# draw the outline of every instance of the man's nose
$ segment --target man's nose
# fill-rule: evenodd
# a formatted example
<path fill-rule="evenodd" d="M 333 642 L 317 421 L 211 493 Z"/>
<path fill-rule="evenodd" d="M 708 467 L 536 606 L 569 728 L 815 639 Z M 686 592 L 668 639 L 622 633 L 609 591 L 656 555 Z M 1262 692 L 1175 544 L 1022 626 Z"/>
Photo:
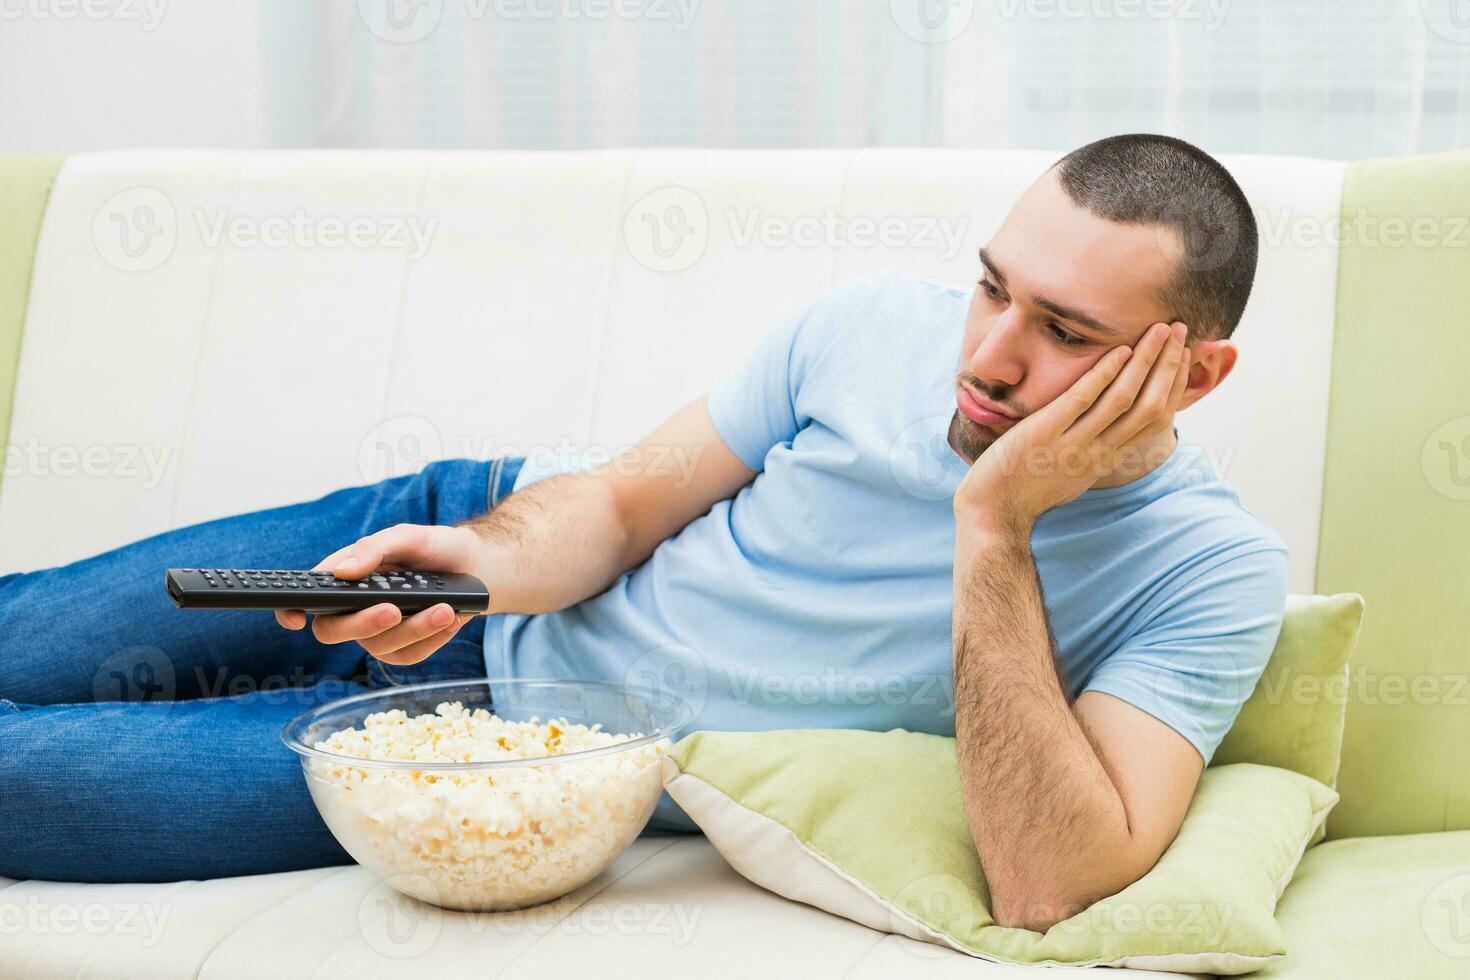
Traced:
<path fill-rule="evenodd" d="M 969 361 L 968 370 L 984 383 L 1011 387 L 1019 384 L 1024 376 L 1023 337 L 1025 323 L 1018 311 L 1007 310 L 992 323 L 984 334 Z"/>

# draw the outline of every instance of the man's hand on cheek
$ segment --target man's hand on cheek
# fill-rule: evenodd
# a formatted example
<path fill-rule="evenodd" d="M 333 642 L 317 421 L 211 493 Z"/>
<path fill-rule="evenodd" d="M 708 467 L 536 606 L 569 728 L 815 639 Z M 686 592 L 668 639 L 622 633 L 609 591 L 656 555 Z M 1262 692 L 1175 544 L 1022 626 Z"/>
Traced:
<path fill-rule="evenodd" d="M 1075 498 L 1101 478 L 1139 465 L 1143 457 L 1139 450 L 1151 437 L 1170 428 L 1188 378 L 1189 362 L 1184 324 L 1154 324 L 1133 349 L 1114 347 L 1058 398 L 1011 427 L 980 455 L 956 492 L 954 503 L 959 528 L 1028 534 L 1037 516 Z"/>

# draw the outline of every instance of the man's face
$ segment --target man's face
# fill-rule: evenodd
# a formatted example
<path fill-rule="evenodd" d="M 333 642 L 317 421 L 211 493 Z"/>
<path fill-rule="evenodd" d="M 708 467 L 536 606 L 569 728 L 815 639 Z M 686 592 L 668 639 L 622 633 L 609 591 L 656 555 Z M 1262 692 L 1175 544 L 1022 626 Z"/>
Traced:
<path fill-rule="evenodd" d="M 970 464 L 1008 428 L 1062 394 L 1113 346 L 1136 343 L 1153 323 L 1174 321 L 1178 315 L 1161 305 L 1155 294 L 1171 275 L 1180 252 L 1176 237 L 1159 226 L 1118 224 L 1099 217 L 1072 203 L 1051 171 L 1021 197 L 982 254 L 982 274 L 969 307 L 957 380 L 957 409 L 949 431 L 949 444 Z"/>

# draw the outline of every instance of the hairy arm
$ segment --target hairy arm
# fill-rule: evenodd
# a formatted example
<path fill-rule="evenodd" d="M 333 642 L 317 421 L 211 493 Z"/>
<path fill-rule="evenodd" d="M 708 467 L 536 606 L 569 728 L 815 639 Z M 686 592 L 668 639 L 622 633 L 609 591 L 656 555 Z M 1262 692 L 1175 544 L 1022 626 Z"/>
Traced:
<path fill-rule="evenodd" d="M 474 574 L 486 584 L 491 596 L 490 612 L 538 613 L 565 608 L 604 590 L 620 575 L 646 560 L 658 544 L 754 479 L 755 473 L 725 444 L 702 398 L 675 415 L 640 443 L 597 469 L 553 478 L 511 495 L 489 514 L 457 526 L 397 525 L 366 536 L 328 556 L 315 567 L 346 579 L 359 579 L 379 569 L 405 568 Z M 314 617 L 312 633 L 323 643 L 359 642 L 373 657 L 398 666 L 420 662 L 448 642 L 470 617 L 458 616 L 444 603 L 405 618 L 394 605 L 383 603 L 352 614 Z M 301 611 L 281 611 L 276 618 L 285 628 L 302 629 L 308 620 Z"/>
<path fill-rule="evenodd" d="M 968 820 L 991 891 L 992 911 L 998 924 L 1042 930 L 1127 885 L 1149 870 L 1178 830 L 1204 762 L 1188 740 L 1144 711 L 1109 695 L 1089 691 L 1072 703 L 1059 676 L 1055 646 L 1030 545 L 1031 530 L 1040 514 L 1080 495 L 1102 472 L 1122 472 L 1127 450 L 1170 430 L 1189 373 L 1184 324 L 1155 324 L 1133 348 L 1113 348 L 1066 392 L 1001 435 L 975 462 L 955 495 L 956 537 L 953 622 L 957 746 Z M 1074 454 L 1094 466 L 1058 468 L 1031 464 Z"/>
<path fill-rule="evenodd" d="M 957 743 L 969 824 L 990 886 L 993 912 L 997 923 L 1042 931 L 1099 899 L 1117 892 L 1150 870 L 1177 831 L 1203 765 L 1189 741 L 1147 713 L 1105 694 L 1090 692 L 1071 702 L 1059 677 L 1056 652 L 1028 539 L 1014 532 L 967 528 L 958 534 L 953 628 Z"/>
<path fill-rule="evenodd" d="M 492 612 L 538 613 L 565 608 L 606 589 L 618 576 L 647 560 L 657 546 L 721 500 L 731 497 L 756 476 L 721 439 L 710 418 L 704 398 L 677 414 L 643 441 L 609 463 L 589 471 L 552 478 L 515 493 L 490 512 L 463 525 L 477 536 L 479 544 L 475 573 L 487 583 L 492 597 Z"/>

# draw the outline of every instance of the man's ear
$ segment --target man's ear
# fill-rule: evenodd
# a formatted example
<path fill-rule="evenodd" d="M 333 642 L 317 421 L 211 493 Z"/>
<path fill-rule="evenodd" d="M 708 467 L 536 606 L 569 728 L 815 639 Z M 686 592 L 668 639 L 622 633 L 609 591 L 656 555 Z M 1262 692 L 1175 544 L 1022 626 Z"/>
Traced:
<path fill-rule="evenodd" d="M 1186 388 L 1181 397 L 1179 408 L 1183 409 L 1198 401 L 1221 384 L 1234 368 L 1238 355 L 1238 350 L 1231 340 L 1218 340 L 1198 341 L 1189 345 L 1191 360 Z"/>

